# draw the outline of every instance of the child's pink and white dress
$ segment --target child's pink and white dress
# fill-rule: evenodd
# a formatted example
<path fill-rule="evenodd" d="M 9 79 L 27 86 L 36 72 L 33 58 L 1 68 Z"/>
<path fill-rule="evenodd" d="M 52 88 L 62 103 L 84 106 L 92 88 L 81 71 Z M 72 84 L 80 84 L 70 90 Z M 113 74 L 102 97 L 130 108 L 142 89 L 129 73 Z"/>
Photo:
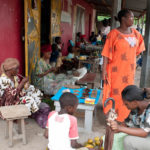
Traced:
<path fill-rule="evenodd" d="M 48 148 L 51 150 L 74 150 L 71 146 L 71 140 L 74 139 L 78 139 L 79 137 L 78 135 L 77 120 L 74 116 L 67 114 L 58 114 L 58 112 L 54 111 L 53 111 L 49 114 L 47 124 L 46 128 L 47 127 L 48 129 L 48 141 L 49 139 Z"/>

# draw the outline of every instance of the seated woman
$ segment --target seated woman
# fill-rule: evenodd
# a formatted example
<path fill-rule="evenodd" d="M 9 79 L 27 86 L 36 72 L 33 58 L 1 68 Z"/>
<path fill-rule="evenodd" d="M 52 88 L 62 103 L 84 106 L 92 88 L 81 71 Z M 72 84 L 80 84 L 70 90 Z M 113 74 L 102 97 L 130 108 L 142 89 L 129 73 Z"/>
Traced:
<path fill-rule="evenodd" d="M 23 78 L 21 82 L 20 81 L 17 75 L 18 75 L 19 67 L 19 63 L 17 59 L 13 58 L 8 58 L 1 64 L 1 68 L 0 85 L 0 106 L 14 105 L 19 104 L 25 104 L 32 113 L 36 112 L 39 108 L 40 102 L 41 104 L 41 99 L 42 93 L 38 90 L 33 87 L 35 86 L 29 85 L 28 79 L 27 77 Z"/>
<path fill-rule="evenodd" d="M 110 121 L 110 125 L 113 131 L 118 132 L 122 132 L 127 134 L 127 137 L 126 135 L 123 142 L 124 146 L 124 150 L 149 150 L 150 148 L 150 135 L 149 137 L 150 129 L 150 101 L 144 99 L 147 95 L 147 93 L 142 89 L 141 89 L 134 85 L 128 85 L 122 92 L 122 98 L 124 102 L 124 103 L 127 107 L 131 111 L 128 117 L 125 121 L 125 125 L 119 124 L 115 121 Z M 114 137 L 114 145 L 116 140 Z"/>
<path fill-rule="evenodd" d="M 67 76 L 64 74 L 60 74 L 56 75 L 55 72 L 60 68 L 54 68 L 49 64 L 49 60 L 51 56 L 51 46 L 49 45 L 44 45 L 46 46 L 42 46 L 41 51 L 43 55 L 41 59 L 39 61 L 36 68 L 35 67 L 35 71 L 36 77 L 35 75 L 34 85 L 38 88 L 42 90 L 45 94 L 52 95 L 56 94 L 59 89 L 63 86 L 69 84 L 74 84 L 74 83 L 76 79 L 74 79 L 71 77 Z"/>
<path fill-rule="evenodd" d="M 43 55 L 42 56 L 38 62 L 37 67 L 35 69 L 35 75 L 36 73 L 34 80 L 34 85 L 41 90 L 46 94 L 49 94 L 55 92 L 53 91 L 55 86 L 56 86 L 56 82 L 54 82 L 55 78 L 54 70 L 55 72 L 56 70 L 56 68 L 51 66 L 49 62 L 51 55 L 51 50 L 52 50 L 50 45 L 44 45 L 43 47 L 42 45 L 41 51 Z"/>

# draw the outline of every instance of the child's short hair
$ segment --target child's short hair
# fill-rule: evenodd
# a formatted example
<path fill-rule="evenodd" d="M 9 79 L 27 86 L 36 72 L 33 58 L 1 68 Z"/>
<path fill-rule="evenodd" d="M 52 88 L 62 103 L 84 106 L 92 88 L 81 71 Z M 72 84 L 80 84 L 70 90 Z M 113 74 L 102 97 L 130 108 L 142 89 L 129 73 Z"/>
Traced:
<path fill-rule="evenodd" d="M 128 85 L 128 86 L 124 88 L 121 94 L 122 94 L 122 99 L 127 101 L 131 102 L 135 100 L 137 101 L 141 101 L 144 100 L 144 91 L 136 86 L 137 85 Z"/>
<path fill-rule="evenodd" d="M 76 106 L 74 105 L 78 104 L 78 98 L 73 94 L 69 92 L 66 92 L 62 94 L 59 100 L 61 108 L 64 108 L 66 106 Z"/>

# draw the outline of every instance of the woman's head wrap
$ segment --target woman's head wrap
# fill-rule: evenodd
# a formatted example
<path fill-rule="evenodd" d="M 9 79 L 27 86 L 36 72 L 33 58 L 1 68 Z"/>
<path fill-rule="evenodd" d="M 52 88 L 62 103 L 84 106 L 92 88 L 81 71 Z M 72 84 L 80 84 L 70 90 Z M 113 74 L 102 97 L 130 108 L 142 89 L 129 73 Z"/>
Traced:
<path fill-rule="evenodd" d="M 52 50 L 51 45 L 49 44 L 47 45 L 43 45 L 41 48 L 41 52 L 43 53 L 47 52 L 51 52 Z"/>
<path fill-rule="evenodd" d="M 86 35 L 84 34 L 79 37 L 81 38 L 86 38 Z"/>
<path fill-rule="evenodd" d="M 6 58 L 8 59 L 4 59 L 6 60 L 1 64 L 0 73 L 4 73 L 9 70 L 16 68 L 18 65 L 19 67 L 19 61 L 17 59 L 13 58 Z"/>

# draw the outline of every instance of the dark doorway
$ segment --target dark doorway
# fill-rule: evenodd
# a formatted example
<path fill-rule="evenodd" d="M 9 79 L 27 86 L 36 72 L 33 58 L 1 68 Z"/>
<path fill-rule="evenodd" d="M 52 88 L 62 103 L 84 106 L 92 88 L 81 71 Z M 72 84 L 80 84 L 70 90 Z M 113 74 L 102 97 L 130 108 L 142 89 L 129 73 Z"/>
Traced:
<path fill-rule="evenodd" d="M 41 45 L 46 44 L 48 44 L 50 40 L 49 41 L 50 29 L 50 0 L 41 0 Z"/>

